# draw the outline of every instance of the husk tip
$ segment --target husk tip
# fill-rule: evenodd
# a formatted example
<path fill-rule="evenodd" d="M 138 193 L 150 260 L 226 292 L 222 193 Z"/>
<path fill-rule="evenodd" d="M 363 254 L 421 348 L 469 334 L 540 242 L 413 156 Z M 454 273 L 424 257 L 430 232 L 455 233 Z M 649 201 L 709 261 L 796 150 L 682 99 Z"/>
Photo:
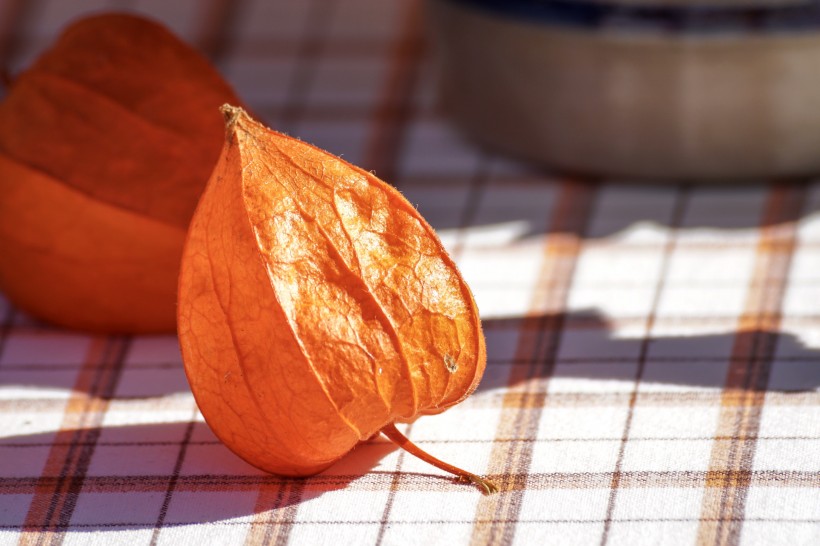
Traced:
<path fill-rule="evenodd" d="M 226 103 L 219 108 L 224 117 L 225 123 L 226 133 L 229 134 L 233 133 L 238 120 L 242 116 L 247 116 L 247 114 L 243 108 Z"/>

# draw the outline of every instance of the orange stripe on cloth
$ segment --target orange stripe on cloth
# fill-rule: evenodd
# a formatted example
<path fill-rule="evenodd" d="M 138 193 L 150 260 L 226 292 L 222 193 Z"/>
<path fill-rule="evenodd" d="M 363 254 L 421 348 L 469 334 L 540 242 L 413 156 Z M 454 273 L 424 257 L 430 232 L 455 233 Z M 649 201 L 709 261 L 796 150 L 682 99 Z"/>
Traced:
<path fill-rule="evenodd" d="M 254 513 L 249 532 L 245 539 L 245 545 L 282 545 L 288 542 L 290 532 L 294 524 L 299 503 L 302 499 L 305 487 L 304 479 L 292 479 L 281 483 L 273 484 L 263 484 L 259 490 L 254 509 Z"/>
<path fill-rule="evenodd" d="M 516 360 L 528 360 L 527 366 L 512 367 L 503 401 L 500 420 L 494 436 L 496 441 L 491 452 L 488 473 L 499 488 L 499 493 L 481 498 L 478 505 L 471 540 L 473 544 L 508 544 L 512 542 L 528 477 L 534 443 L 526 439 L 535 438 L 546 396 L 547 380 L 551 373 L 563 326 L 566 301 L 596 192 L 593 185 L 568 181 L 562 185 L 556 202 L 543 251 L 543 260 L 537 284 L 533 293 L 528 316 L 522 321 L 520 335 L 516 351 Z"/>
<path fill-rule="evenodd" d="M 130 339 L 126 337 L 101 338 L 92 340 L 83 364 L 79 371 L 70 397 L 66 404 L 60 428 L 56 435 L 37 484 L 22 530 L 18 544 L 27 545 L 60 544 L 63 539 L 63 530 L 68 526 L 98 439 L 103 419 L 118 383 L 125 355 L 129 347 Z"/>
<path fill-rule="evenodd" d="M 396 181 L 398 160 L 406 131 L 408 121 L 413 113 L 412 104 L 424 47 L 421 1 L 417 0 L 408 0 L 401 16 L 401 27 L 391 48 L 389 70 L 379 101 L 372 114 L 368 142 L 366 147 L 363 168 L 373 171 L 379 178 L 395 185 Z"/>
<path fill-rule="evenodd" d="M 782 304 L 797 236 L 796 223 L 805 199 L 805 187 L 797 184 L 772 186 L 761 222 L 761 233 L 757 248 L 753 274 L 743 313 L 739 319 L 731 355 L 731 360 L 721 398 L 721 405 L 715 437 L 727 437 L 713 441 L 698 532 L 698 544 L 731 545 L 738 544 L 742 528 L 763 404 L 780 326 Z"/>
<path fill-rule="evenodd" d="M 247 2 L 238 2 L 234 0 L 210 0 L 206 2 L 199 2 L 202 15 L 202 21 L 195 39 L 195 44 L 198 49 L 215 64 L 220 62 L 229 52 L 235 37 L 236 22 L 241 10 L 247 6 Z"/>

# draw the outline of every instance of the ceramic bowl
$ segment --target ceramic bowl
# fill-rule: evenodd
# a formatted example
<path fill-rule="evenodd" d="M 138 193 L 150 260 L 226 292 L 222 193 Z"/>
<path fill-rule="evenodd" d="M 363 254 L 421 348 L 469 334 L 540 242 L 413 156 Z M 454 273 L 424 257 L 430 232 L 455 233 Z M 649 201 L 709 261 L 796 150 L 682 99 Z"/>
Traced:
<path fill-rule="evenodd" d="M 643 3 L 575 0 L 429 0 L 429 24 L 440 71 L 441 94 L 445 108 L 469 136 L 482 143 L 560 169 L 598 175 L 646 177 L 659 180 L 701 179 L 744 180 L 750 177 L 797 176 L 820 172 L 820 1 L 717 1 L 704 4 L 685 0 L 647 0 Z"/>

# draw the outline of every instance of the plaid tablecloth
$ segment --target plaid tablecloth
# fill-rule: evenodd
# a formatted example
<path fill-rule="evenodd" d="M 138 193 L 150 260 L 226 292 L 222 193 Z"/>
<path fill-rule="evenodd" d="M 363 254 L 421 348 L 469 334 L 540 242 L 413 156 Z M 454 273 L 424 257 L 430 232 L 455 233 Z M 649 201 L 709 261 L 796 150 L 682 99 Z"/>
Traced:
<path fill-rule="evenodd" d="M 566 179 L 481 151 L 461 139 L 437 110 L 429 51 L 425 48 L 423 7 L 417 0 L 230 0 L 7 0 L 0 3 L 0 60 L 14 71 L 28 64 L 67 21 L 84 12 L 111 8 L 141 11 L 161 20 L 209 55 L 258 115 L 274 127 L 326 148 L 396 184 L 435 227 L 474 290 L 483 317 L 490 362 L 478 392 L 461 405 L 403 428 L 413 441 L 443 459 L 495 479 L 502 492 L 486 497 L 375 437 L 324 473 L 303 481 L 266 475 L 242 462 L 216 440 L 198 414 L 184 376 L 175 337 L 93 337 L 40 325 L 3 301 L 0 308 L 0 544 L 381 544 L 674 545 L 679 544 L 820 545 L 820 183 L 762 181 L 730 187 L 634 184 L 627 181 Z"/>

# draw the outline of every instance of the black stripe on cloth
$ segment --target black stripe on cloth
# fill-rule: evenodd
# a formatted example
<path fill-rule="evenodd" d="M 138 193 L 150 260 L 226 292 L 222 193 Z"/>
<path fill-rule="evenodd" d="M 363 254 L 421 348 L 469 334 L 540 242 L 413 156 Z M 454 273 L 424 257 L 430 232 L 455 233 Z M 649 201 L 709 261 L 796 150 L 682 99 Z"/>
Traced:
<path fill-rule="evenodd" d="M 639 398 L 639 390 L 647 365 L 650 344 L 652 340 L 655 318 L 670 268 L 672 256 L 676 249 L 677 237 L 677 231 L 681 226 L 689 201 L 690 189 L 687 185 L 679 187 L 671 217 L 669 221 L 670 231 L 662 256 L 660 267 L 657 276 L 649 312 L 646 319 L 644 335 L 641 341 L 638 357 L 637 367 L 629 400 L 628 409 L 611 483 L 600 543 L 601 546 L 605 546 L 608 542 L 620 484 L 627 444 L 631 441 L 631 428 L 637 402 Z"/>
<path fill-rule="evenodd" d="M 194 430 L 196 413 L 195 411 L 185 429 L 171 476 L 168 480 L 164 498 L 156 521 L 150 542 L 150 546 L 154 546 L 158 543 L 160 531 L 164 527 L 171 501 L 177 484 L 188 447 Z"/>
<path fill-rule="evenodd" d="M 426 439 L 423 443 L 432 445 L 439 444 L 476 445 L 511 442 L 552 443 L 576 443 L 615 442 L 620 441 L 622 437 L 577 438 L 556 437 L 552 438 L 511 438 L 487 439 L 460 439 L 456 440 L 440 439 Z M 817 436 L 799 435 L 749 435 L 742 438 L 722 435 L 712 436 L 660 437 L 649 436 L 645 437 L 630 436 L 629 442 L 704 441 L 723 441 L 732 440 L 739 441 L 792 440 L 796 441 L 805 440 L 820 440 L 820 430 Z M 98 442 L 94 444 L 99 447 L 140 447 L 179 446 L 178 442 L 167 441 L 131 442 Z M 7 448 L 35 449 L 57 445 L 67 446 L 67 443 L 4 443 L 0 446 Z M 187 442 L 187 446 L 208 445 L 222 445 L 219 440 Z M 91 445 L 87 443 L 73 443 L 69 445 Z M 0 495 L 2 492 L 2 478 L 0 478 Z"/>
<path fill-rule="evenodd" d="M 374 546 L 382 546 L 388 525 L 392 523 L 390 516 L 397 492 L 400 488 L 402 475 L 401 471 L 404 459 L 408 454 L 402 450 L 397 457 L 396 467 L 392 474 L 392 478 L 390 482 L 388 497 L 385 504 L 381 519 L 378 521 L 379 529 L 377 536 L 374 542 Z M 405 431 L 405 435 L 409 437 L 412 429 L 412 424 L 410 424 Z"/>
<path fill-rule="evenodd" d="M 720 470 L 716 471 L 694 470 L 637 470 L 621 472 L 620 487 L 637 489 L 652 488 L 703 488 L 721 490 L 718 479 L 733 482 L 743 481 L 751 487 L 820 489 L 820 473 L 814 471 L 774 470 Z M 175 491 L 193 493 L 227 491 L 235 492 L 256 491 L 261 487 L 284 488 L 299 485 L 299 489 L 314 493 L 336 490 L 342 487 L 349 491 L 386 491 L 396 475 L 390 471 L 381 473 L 325 475 L 302 479 L 292 479 L 276 476 L 245 476 L 212 474 L 204 475 L 181 475 L 177 480 Z M 612 478 L 612 471 L 593 472 L 551 472 L 522 473 L 508 478 L 520 490 L 593 489 L 609 489 Z M 89 493 L 118 493 L 127 485 L 129 492 L 166 492 L 169 475 L 158 475 L 85 476 L 82 481 L 83 491 Z M 398 473 L 398 486 L 403 491 L 432 492 L 464 492 L 464 485 L 445 479 L 431 479 L 429 474 Z M 41 487 L 54 487 L 60 480 L 59 476 L 39 478 L 0 478 L 0 495 L 31 494 Z M 300 497 L 283 493 L 288 499 L 285 506 L 298 501 Z M 492 522 L 493 518 L 479 517 L 482 522 Z M 714 520 L 717 516 L 703 516 L 703 520 Z"/>

